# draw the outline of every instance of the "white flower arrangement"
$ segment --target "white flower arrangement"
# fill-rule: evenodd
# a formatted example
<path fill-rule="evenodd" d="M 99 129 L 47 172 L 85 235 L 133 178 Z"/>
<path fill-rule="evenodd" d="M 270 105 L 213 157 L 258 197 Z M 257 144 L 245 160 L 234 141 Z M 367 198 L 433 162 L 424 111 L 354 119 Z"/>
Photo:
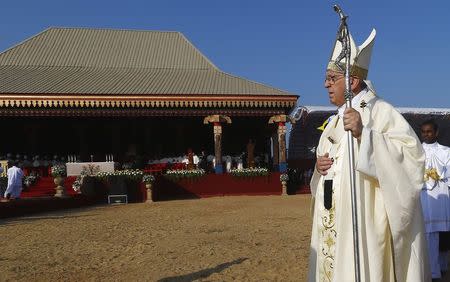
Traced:
<path fill-rule="evenodd" d="M 123 170 L 111 172 L 100 172 L 96 174 L 96 178 L 97 177 L 103 180 L 107 178 L 109 176 L 124 176 L 133 180 L 141 181 L 144 174 L 142 170 L 137 169 L 133 170 L 129 169 L 131 170 Z"/>
<path fill-rule="evenodd" d="M 37 179 L 38 179 L 36 175 L 27 175 L 29 176 L 24 176 L 23 180 L 23 184 L 27 187 L 29 187 L 36 183 Z"/>
<path fill-rule="evenodd" d="M 83 181 L 83 176 L 79 175 L 81 176 L 77 176 L 76 180 L 74 181 L 72 185 L 72 189 L 77 192 L 80 192 L 82 183 Z"/>
<path fill-rule="evenodd" d="M 249 177 L 262 176 L 266 176 L 270 173 L 269 172 L 267 168 L 261 168 L 257 167 L 259 168 L 251 168 L 235 169 L 231 169 L 230 172 L 231 175 L 237 177 Z"/>
<path fill-rule="evenodd" d="M 184 178 L 197 178 L 205 175 L 205 170 L 201 169 L 194 169 L 192 170 L 167 170 L 165 175 L 164 176 L 172 180 L 178 180 Z"/>
<path fill-rule="evenodd" d="M 289 180 L 289 175 L 285 173 L 284 173 L 280 175 L 280 181 L 283 182 L 288 182 Z"/>
<path fill-rule="evenodd" d="M 77 192 L 80 192 L 82 184 L 83 184 L 84 177 L 88 176 L 97 177 L 101 173 L 100 170 L 100 165 L 88 164 L 84 166 L 83 166 L 79 176 L 78 176 L 72 185 L 72 189 Z"/>
<path fill-rule="evenodd" d="M 151 184 L 155 181 L 155 177 L 151 174 L 144 174 L 142 178 L 142 182 L 146 184 Z"/>
<path fill-rule="evenodd" d="M 66 166 L 61 164 L 58 164 L 51 167 L 51 175 L 54 177 L 64 177 L 66 174 Z"/>

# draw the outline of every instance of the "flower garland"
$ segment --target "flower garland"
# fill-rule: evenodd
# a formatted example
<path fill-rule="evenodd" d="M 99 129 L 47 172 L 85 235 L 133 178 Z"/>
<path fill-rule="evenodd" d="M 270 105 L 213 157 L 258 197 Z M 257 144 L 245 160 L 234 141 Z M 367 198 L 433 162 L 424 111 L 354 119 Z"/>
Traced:
<path fill-rule="evenodd" d="M 84 177 L 89 176 L 97 178 L 100 180 L 104 181 L 108 178 L 106 177 L 115 176 L 123 176 L 132 180 L 137 181 L 142 181 L 144 174 L 142 170 L 134 169 L 136 170 L 125 170 L 110 172 L 99 172 L 90 168 L 83 168 L 83 169 L 80 174 L 74 182 L 72 186 L 72 188 L 76 191 L 80 191 L 81 187 L 82 186 Z"/>
<path fill-rule="evenodd" d="M 192 170 L 167 170 L 165 175 L 163 176 L 165 177 L 172 180 L 176 181 L 184 178 L 193 179 L 198 178 L 205 175 L 205 170 L 201 169 L 194 169 Z"/>
<path fill-rule="evenodd" d="M 266 176 L 270 173 L 269 172 L 267 168 L 261 168 L 257 167 L 259 168 L 253 168 L 235 169 L 231 169 L 230 172 L 231 175 L 237 177 L 249 177 L 262 176 Z"/>

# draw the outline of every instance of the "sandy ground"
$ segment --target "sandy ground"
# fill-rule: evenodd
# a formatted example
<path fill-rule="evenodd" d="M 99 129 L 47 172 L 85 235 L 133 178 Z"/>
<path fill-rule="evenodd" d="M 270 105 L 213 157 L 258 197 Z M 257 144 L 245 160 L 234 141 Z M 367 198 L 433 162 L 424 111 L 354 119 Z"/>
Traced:
<path fill-rule="evenodd" d="M 196 200 L 185 200 L 97 207 L 43 214 L 0 221 L 0 236 L 2 243 L 0 250 L 0 281 L 195 281 L 306 281 L 311 223 L 309 215 L 310 194 L 290 196 L 257 196 L 221 197 Z"/>

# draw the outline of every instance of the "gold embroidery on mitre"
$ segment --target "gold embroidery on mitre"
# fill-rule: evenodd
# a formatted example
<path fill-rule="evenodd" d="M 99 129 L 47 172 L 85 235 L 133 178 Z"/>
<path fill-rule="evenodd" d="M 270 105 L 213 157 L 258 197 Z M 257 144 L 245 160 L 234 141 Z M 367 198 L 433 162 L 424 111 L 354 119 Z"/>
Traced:
<path fill-rule="evenodd" d="M 368 74 L 368 70 L 367 70 L 356 65 L 351 65 L 350 68 L 350 76 L 354 76 L 364 80 L 365 79 L 367 78 Z M 330 61 L 328 64 L 327 69 L 330 70 L 337 72 L 343 72 L 345 69 L 345 64 L 341 63 L 338 63 L 334 61 Z"/>

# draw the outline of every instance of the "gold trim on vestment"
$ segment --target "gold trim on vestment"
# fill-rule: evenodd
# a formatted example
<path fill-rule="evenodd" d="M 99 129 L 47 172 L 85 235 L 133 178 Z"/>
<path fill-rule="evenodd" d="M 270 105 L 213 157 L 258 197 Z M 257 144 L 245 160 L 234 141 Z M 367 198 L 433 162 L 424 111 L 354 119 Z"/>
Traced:
<path fill-rule="evenodd" d="M 337 233 L 335 227 L 335 210 L 334 195 L 332 205 L 330 210 L 325 209 L 321 210 L 322 215 L 321 218 L 321 236 L 320 240 L 322 249 L 321 247 L 322 264 L 319 271 L 319 281 L 332 281 L 333 276 L 333 272 L 335 257 L 335 249 Z"/>

